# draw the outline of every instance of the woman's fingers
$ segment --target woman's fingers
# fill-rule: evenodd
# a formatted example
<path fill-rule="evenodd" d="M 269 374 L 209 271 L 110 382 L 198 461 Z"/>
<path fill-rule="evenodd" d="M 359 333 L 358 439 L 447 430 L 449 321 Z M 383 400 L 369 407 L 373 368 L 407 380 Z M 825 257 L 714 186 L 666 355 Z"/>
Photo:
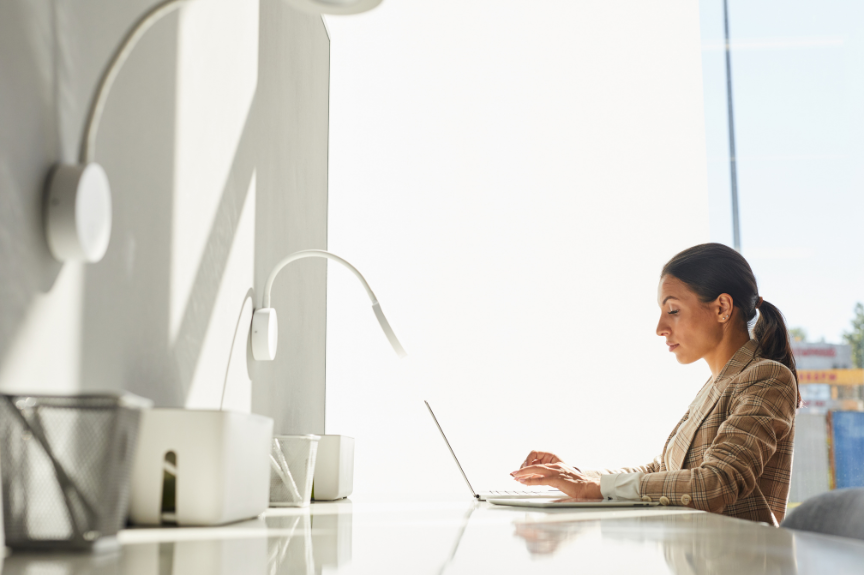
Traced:
<path fill-rule="evenodd" d="M 519 477 L 527 476 L 533 473 L 532 469 L 536 468 L 538 465 L 524 465 L 519 469 L 512 472 L 511 471 L 511 475 L 516 478 Z"/>
<path fill-rule="evenodd" d="M 521 484 L 529 486 L 549 486 L 559 490 L 573 497 L 578 496 L 573 488 L 564 478 L 559 475 L 549 475 L 547 476 L 533 475 L 531 476 L 524 477 L 517 479 Z"/>
<path fill-rule="evenodd" d="M 529 465 L 511 473 L 515 480 L 524 485 L 532 486 L 539 485 L 551 486 L 565 493 L 570 497 L 594 499 L 601 499 L 601 495 L 599 482 L 589 478 L 562 463 L 557 462 L 550 464 L 537 464 Z"/>
<path fill-rule="evenodd" d="M 536 475 L 529 476 L 525 476 L 517 478 L 519 482 L 525 485 L 545 485 L 549 484 L 549 478 L 544 476 Z"/>
<path fill-rule="evenodd" d="M 528 477 L 534 475 L 540 475 L 545 476 L 553 473 L 557 473 L 558 471 L 551 468 L 550 466 L 542 464 L 534 464 L 519 469 L 511 473 L 512 476 L 517 479 Z"/>
<path fill-rule="evenodd" d="M 535 451 L 531 451 L 523 462 L 520 467 L 522 468 L 532 464 L 532 463 L 538 459 L 539 452 Z"/>
<path fill-rule="evenodd" d="M 535 464 L 545 464 L 556 463 L 562 461 L 556 455 L 548 452 L 533 450 L 528 455 L 520 467 L 524 467 Z"/>
<path fill-rule="evenodd" d="M 521 484 L 528 486 L 547 486 L 555 488 L 573 498 L 586 499 L 596 499 L 600 497 L 599 495 L 592 495 L 587 492 L 588 483 L 576 481 L 571 481 L 559 474 L 545 475 L 547 476 L 533 475 L 516 478 Z"/>

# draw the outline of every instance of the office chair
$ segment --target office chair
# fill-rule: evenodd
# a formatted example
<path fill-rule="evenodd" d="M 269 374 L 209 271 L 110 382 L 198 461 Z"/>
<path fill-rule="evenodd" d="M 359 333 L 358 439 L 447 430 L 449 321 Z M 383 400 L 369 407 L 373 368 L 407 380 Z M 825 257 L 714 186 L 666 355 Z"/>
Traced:
<path fill-rule="evenodd" d="M 781 527 L 798 530 L 859 539 L 863 540 L 863 488 L 850 488 L 832 491 L 812 497 L 791 511 L 781 524 Z"/>

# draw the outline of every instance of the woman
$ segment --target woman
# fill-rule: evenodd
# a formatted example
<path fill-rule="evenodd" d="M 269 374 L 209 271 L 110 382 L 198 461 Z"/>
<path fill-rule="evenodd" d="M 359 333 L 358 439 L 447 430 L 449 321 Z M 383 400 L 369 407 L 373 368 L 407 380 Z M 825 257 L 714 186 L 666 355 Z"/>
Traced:
<path fill-rule="evenodd" d="M 661 313 L 656 333 L 663 338 L 680 363 L 689 364 L 703 358 L 713 373 L 669 437 L 660 455 L 647 465 L 615 470 L 581 471 L 548 452 L 532 451 L 512 477 L 526 485 L 550 485 L 578 499 L 633 499 L 682 506 L 778 525 L 785 515 L 791 473 L 795 409 L 801 404 L 794 361 L 782 313 L 758 295 L 756 280 L 748 263 L 737 251 L 720 244 L 702 244 L 679 253 L 663 267 L 657 295 Z M 747 326 L 760 312 L 751 337 Z"/>

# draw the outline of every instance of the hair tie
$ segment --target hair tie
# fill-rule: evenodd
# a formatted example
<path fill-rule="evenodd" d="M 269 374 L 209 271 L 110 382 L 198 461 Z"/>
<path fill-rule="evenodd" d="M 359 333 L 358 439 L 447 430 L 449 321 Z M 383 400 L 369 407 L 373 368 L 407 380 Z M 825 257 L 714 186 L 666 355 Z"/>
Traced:
<path fill-rule="evenodd" d="M 763 298 L 758 296 L 758 300 L 755 306 L 755 309 L 759 309 L 763 303 Z"/>

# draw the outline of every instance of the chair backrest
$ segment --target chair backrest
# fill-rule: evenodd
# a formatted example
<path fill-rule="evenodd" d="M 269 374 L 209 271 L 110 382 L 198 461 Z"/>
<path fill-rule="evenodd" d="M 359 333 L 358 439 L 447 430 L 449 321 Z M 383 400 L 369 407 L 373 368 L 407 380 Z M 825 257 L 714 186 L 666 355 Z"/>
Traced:
<path fill-rule="evenodd" d="M 853 538 L 863 539 L 863 488 L 851 488 L 832 491 L 811 498 L 806 501 L 788 513 L 781 526 L 785 528 Z"/>

